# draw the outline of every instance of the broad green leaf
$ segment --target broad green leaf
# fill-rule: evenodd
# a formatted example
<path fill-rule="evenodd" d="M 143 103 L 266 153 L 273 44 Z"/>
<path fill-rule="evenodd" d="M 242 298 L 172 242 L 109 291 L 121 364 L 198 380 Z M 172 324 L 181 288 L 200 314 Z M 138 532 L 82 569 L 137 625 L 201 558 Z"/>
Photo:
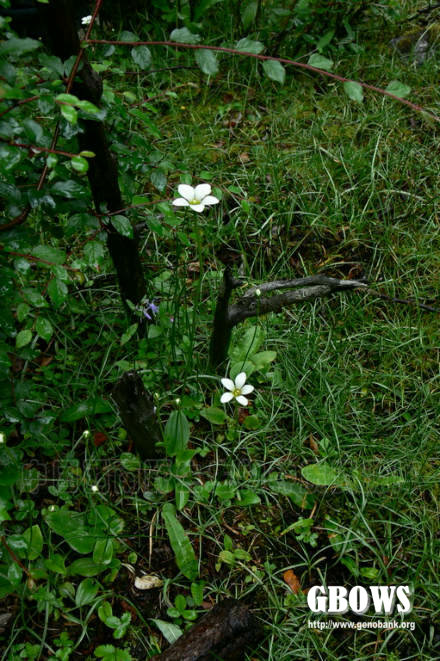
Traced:
<path fill-rule="evenodd" d="M 263 351 L 254 354 L 250 357 L 250 361 L 255 365 L 255 370 L 261 370 L 268 366 L 272 362 L 276 359 L 277 353 L 274 351 Z"/>
<path fill-rule="evenodd" d="M 28 560 L 34 560 L 40 556 L 43 548 L 43 538 L 40 527 L 38 525 L 34 525 L 28 528 L 24 531 L 23 536 L 27 544 L 27 548 L 25 556 Z"/>
<path fill-rule="evenodd" d="M 304 509 L 312 509 L 315 501 L 313 495 L 308 492 L 298 483 L 283 480 L 269 481 L 269 485 L 270 490 L 281 495 L 287 496 L 294 504 Z"/>
<path fill-rule="evenodd" d="M 209 75 L 214 75 L 218 72 L 219 68 L 217 59 L 216 55 L 213 51 L 206 49 L 195 50 L 195 59 L 198 65 L 204 74 Z"/>
<path fill-rule="evenodd" d="M 26 288 L 22 290 L 23 297 L 33 306 L 38 308 L 47 307 L 49 306 L 43 297 L 40 292 L 35 289 L 31 288 Z"/>
<path fill-rule="evenodd" d="M 240 506 L 249 506 L 259 504 L 261 500 L 258 494 L 254 490 L 248 489 L 243 489 L 238 491 L 236 500 L 233 504 Z"/>
<path fill-rule="evenodd" d="M 98 113 L 102 112 L 102 109 L 101 109 L 91 102 L 87 100 L 79 100 L 76 104 L 77 107 L 81 110 L 89 114 L 94 115 L 98 114 Z"/>
<path fill-rule="evenodd" d="M 55 307 L 59 307 L 65 300 L 68 294 L 68 289 L 65 283 L 61 280 L 57 278 L 53 278 L 50 282 L 47 289 L 49 295 Z"/>
<path fill-rule="evenodd" d="M 241 14 L 241 19 L 243 27 L 246 32 L 255 20 L 257 15 L 258 7 L 258 2 L 252 0 L 251 2 L 243 3 L 242 4 L 240 12 Z"/>
<path fill-rule="evenodd" d="M 110 563 L 113 557 L 114 549 L 114 544 L 112 538 L 102 539 L 98 539 L 94 547 L 93 554 L 93 561 L 98 564 L 102 564 L 106 565 Z"/>
<path fill-rule="evenodd" d="M 73 105 L 77 105 L 79 101 L 78 97 L 74 95 L 66 93 L 61 93 L 56 96 L 55 100 L 58 102 Z"/>
<path fill-rule="evenodd" d="M 96 596 L 98 592 L 99 588 L 99 584 L 95 581 L 90 578 L 86 578 L 80 582 L 76 591 L 75 600 L 75 604 L 79 607 L 92 603 Z"/>
<path fill-rule="evenodd" d="M 46 341 L 49 341 L 53 334 L 53 329 L 52 325 L 48 319 L 42 317 L 39 317 L 36 322 L 36 330 L 39 336 Z"/>
<path fill-rule="evenodd" d="M 68 105 L 61 104 L 63 105 L 60 105 L 60 110 L 62 115 L 68 122 L 72 124 L 76 124 L 78 119 L 78 113 L 76 109 L 72 106 Z"/>
<path fill-rule="evenodd" d="M 151 172 L 150 179 L 151 183 L 161 192 L 165 190 L 167 182 L 167 177 L 164 172 L 159 169 L 155 169 Z"/>
<path fill-rule="evenodd" d="M 322 463 L 309 464 L 301 469 L 302 476 L 308 481 L 315 485 L 326 486 L 336 483 L 338 476 L 337 472 L 332 467 L 323 461 Z"/>
<path fill-rule="evenodd" d="M 139 46 L 131 49 L 131 55 L 135 63 L 143 70 L 148 69 L 151 63 L 152 59 L 151 53 L 147 46 Z"/>
<path fill-rule="evenodd" d="M 243 52 L 247 52 L 255 54 L 259 54 L 262 53 L 265 47 L 263 43 L 246 38 L 242 38 L 235 44 L 235 49 Z"/>
<path fill-rule="evenodd" d="M 172 623 L 158 619 L 152 619 L 152 620 L 156 625 L 166 640 L 171 645 L 182 636 L 183 632 L 178 626 Z"/>
<path fill-rule="evenodd" d="M 243 332 L 237 331 L 236 337 L 240 338 L 234 344 L 232 348 L 229 352 L 229 354 L 231 361 L 236 362 L 248 360 L 256 353 L 263 342 L 265 337 L 265 333 L 261 326 L 250 326 Z"/>
<path fill-rule="evenodd" d="M 217 425 L 225 424 L 224 423 L 228 418 L 225 412 L 221 409 L 217 407 L 208 407 L 201 410 L 201 415 L 212 424 Z"/>
<path fill-rule="evenodd" d="M 282 85 L 284 84 L 285 80 L 286 73 L 285 68 L 281 63 L 275 60 L 267 60 L 263 62 L 263 68 L 265 73 L 270 79 L 280 83 Z"/>
<path fill-rule="evenodd" d="M 54 554 L 45 560 L 45 565 L 48 570 L 62 575 L 66 575 L 67 571 L 65 565 L 65 558 L 60 554 Z"/>
<path fill-rule="evenodd" d="M 37 49 L 41 47 L 42 43 L 36 40 L 28 38 L 24 38 L 22 39 L 13 37 L 0 42 L 0 57 L 11 56 L 19 56 Z"/>
<path fill-rule="evenodd" d="M 75 156 L 71 158 L 71 162 L 72 168 L 76 171 L 80 173 L 86 173 L 88 170 L 89 166 L 88 161 L 84 158 L 80 156 Z"/>
<path fill-rule="evenodd" d="M 88 577 L 92 577 L 97 575 L 108 569 L 109 566 L 99 563 L 95 563 L 92 558 L 81 558 L 74 561 L 68 568 L 68 573 L 73 576 L 74 575 L 78 575 Z"/>
<path fill-rule="evenodd" d="M 32 331 L 28 329 L 26 329 L 19 332 L 16 337 L 16 349 L 20 349 L 30 343 L 32 339 Z"/>
<path fill-rule="evenodd" d="M 70 199 L 81 197 L 83 197 L 86 190 L 83 185 L 75 181 L 71 180 L 61 181 L 53 185 L 51 189 L 52 193 L 63 196 Z"/>
<path fill-rule="evenodd" d="M 40 259 L 53 264 L 61 265 L 66 262 L 67 257 L 65 252 L 59 249 L 50 246 L 44 245 L 37 245 L 32 251 L 32 255 Z"/>
<path fill-rule="evenodd" d="M 172 412 L 167 422 L 164 433 L 164 445 L 168 456 L 174 456 L 186 449 L 190 434 L 190 427 L 187 419 L 183 411 L 178 410 Z"/>
<path fill-rule="evenodd" d="M 108 402 L 98 396 L 94 398 L 90 398 L 79 402 L 64 410 L 60 417 L 61 422 L 71 423 L 90 415 L 91 416 L 98 414 L 112 412 L 112 407 Z"/>
<path fill-rule="evenodd" d="M 244 425 L 245 429 L 251 430 L 255 430 L 260 428 L 261 426 L 261 422 L 258 416 L 259 415 L 254 414 L 246 417 L 245 418 L 243 422 L 243 427 Z"/>
<path fill-rule="evenodd" d="M 411 87 L 397 80 L 392 80 L 386 88 L 386 91 L 400 98 L 404 98 L 409 95 L 411 91 Z"/>
<path fill-rule="evenodd" d="M 175 29 L 171 32 L 170 39 L 173 41 L 181 43 L 195 44 L 199 43 L 201 39 L 200 35 L 191 33 L 188 28 L 185 27 L 180 29 Z"/>
<path fill-rule="evenodd" d="M 129 219 L 122 215 L 116 215 L 111 217 L 112 224 L 117 231 L 117 232 L 126 237 L 133 238 L 133 228 L 131 223 Z"/>
<path fill-rule="evenodd" d="M 133 324 L 122 334 L 120 342 L 121 346 L 127 343 L 133 336 L 136 332 L 139 324 L 137 322 Z"/>
<path fill-rule="evenodd" d="M 327 71 L 331 71 L 334 65 L 334 61 L 316 53 L 311 55 L 308 61 L 308 64 L 319 69 Z"/>
<path fill-rule="evenodd" d="M 187 503 L 189 499 L 189 488 L 176 482 L 175 489 L 175 501 L 177 510 L 180 511 L 184 508 Z"/>
<path fill-rule="evenodd" d="M 96 542 L 96 534 L 93 534 L 87 522 L 85 514 L 64 508 L 48 513 L 45 517 L 46 522 L 53 531 L 61 537 L 77 552 L 83 554 L 91 553 Z"/>
<path fill-rule="evenodd" d="M 344 90 L 350 99 L 360 103 L 362 102 L 364 97 L 363 93 L 363 89 L 361 85 L 357 82 L 353 81 L 348 81 L 344 83 Z"/>
<path fill-rule="evenodd" d="M 89 241 L 86 245 L 84 249 L 84 256 L 89 264 L 92 266 L 99 264 L 103 259 L 105 254 L 104 249 L 103 243 L 98 241 Z"/>
<path fill-rule="evenodd" d="M 192 546 L 182 526 L 175 516 L 175 509 L 171 503 L 167 503 L 163 506 L 162 515 L 171 545 L 176 559 L 176 563 L 182 574 L 190 580 L 194 580 L 198 575 L 198 563 Z"/>
<path fill-rule="evenodd" d="M 130 471 L 138 471 L 141 467 L 141 462 L 138 456 L 129 452 L 125 452 L 121 454 L 120 459 L 121 464 L 125 470 Z"/>

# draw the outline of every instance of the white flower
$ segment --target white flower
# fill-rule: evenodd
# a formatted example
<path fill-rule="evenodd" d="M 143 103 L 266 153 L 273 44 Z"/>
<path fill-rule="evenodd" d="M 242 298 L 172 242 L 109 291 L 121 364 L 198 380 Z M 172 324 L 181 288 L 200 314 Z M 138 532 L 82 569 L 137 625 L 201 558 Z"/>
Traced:
<path fill-rule="evenodd" d="M 235 382 L 228 378 L 222 378 L 221 381 L 223 385 L 227 390 L 221 397 L 221 403 L 226 403 L 235 398 L 242 406 L 247 406 L 249 402 L 247 398 L 243 395 L 248 395 L 254 390 L 254 386 L 250 385 L 245 385 L 246 379 L 246 374 L 242 372 L 235 377 Z"/>
<path fill-rule="evenodd" d="M 4 432 L 0 433 L 0 443 L 5 443 L 6 438 L 4 433 L 2 433 Z"/>
<path fill-rule="evenodd" d="M 92 17 L 93 16 L 90 15 L 82 17 L 81 21 L 82 25 L 89 25 L 92 19 Z"/>
<path fill-rule="evenodd" d="M 208 184 L 199 184 L 194 188 L 186 184 L 180 184 L 178 187 L 178 192 L 182 197 L 173 200 L 172 204 L 175 206 L 188 206 L 193 210 L 200 213 L 204 210 L 205 206 L 211 205 L 219 203 L 219 199 L 212 195 L 211 194 L 211 186 Z"/>
<path fill-rule="evenodd" d="M 91 486 L 91 490 L 94 494 L 95 493 L 99 492 L 99 489 L 97 485 L 93 485 Z"/>
<path fill-rule="evenodd" d="M 261 295 L 261 291 L 260 289 L 256 289 L 255 291 L 255 295 L 258 297 L 262 296 Z"/>

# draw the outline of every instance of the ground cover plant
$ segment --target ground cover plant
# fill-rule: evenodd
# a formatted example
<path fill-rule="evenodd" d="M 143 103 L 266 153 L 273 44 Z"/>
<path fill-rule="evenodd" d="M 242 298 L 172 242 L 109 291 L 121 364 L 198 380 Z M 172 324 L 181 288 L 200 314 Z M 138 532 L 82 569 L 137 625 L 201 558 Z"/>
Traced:
<path fill-rule="evenodd" d="M 148 659 L 160 654 L 218 602 L 237 597 L 262 626 L 263 636 L 247 648 L 247 659 L 440 659 L 438 555 L 439 413 L 439 347 L 438 38 L 439 9 L 420 1 L 331 3 L 309 0 L 290 3 L 214 1 L 86 4 L 76 17 L 64 1 L 40 3 L 30 23 L 21 22 L 2 1 L 0 144 L 2 209 L 0 224 L 1 299 L 0 572 L 0 634 L 4 659 Z M 409 619 L 415 628 L 319 629 L 309 626 L 308 588 L 318 585 L 411 585 L 415 603 Z M 147 402 L 142 435 L 120 408 L 123 379 L 131 385 L 128 407 L 139 398 Z M 348 614 L 318 617 L 343 622 L 385 620 L 370 611 L 361 617 Z"/>

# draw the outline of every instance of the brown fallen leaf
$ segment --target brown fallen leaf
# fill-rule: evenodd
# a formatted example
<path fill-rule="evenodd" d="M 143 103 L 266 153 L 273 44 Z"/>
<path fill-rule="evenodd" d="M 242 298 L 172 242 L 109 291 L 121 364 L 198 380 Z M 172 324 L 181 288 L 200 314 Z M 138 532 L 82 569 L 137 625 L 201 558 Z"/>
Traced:
<path fill-rule="evenodd" d="M 287 570 L 283 575 L 284 580 L 294 594 L 299 594 L 301 591 L 301 585 L 299 580 L 295 573 L 291 570 Z"/>

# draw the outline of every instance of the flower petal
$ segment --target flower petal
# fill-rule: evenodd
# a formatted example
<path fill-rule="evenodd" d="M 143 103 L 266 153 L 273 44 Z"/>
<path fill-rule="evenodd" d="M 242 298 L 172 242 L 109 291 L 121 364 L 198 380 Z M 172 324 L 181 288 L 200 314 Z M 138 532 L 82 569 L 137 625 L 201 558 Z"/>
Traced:
<path fill-rule="evenodd" d="M 180 195 L 184 198 L 189 201 L 193 200 L 195 197 L 195 191 L 193 187 L 185 184 L 180 184 L 178 187 L 178 191 Z"/>
<path fill-rule="evenodd" d="M 203 203 L 201 203 L 197 205 L 193 205 L 191 204 L 189 205 L 191 209 L 199 213 L 203 211 L 205 207 Z"/>
<path fill-rule="evenodd" d="M 174 200 L 173 200 L 172 204 L 175 206 L 189 206 L 189 201 L 184 198 L 178 198 Z"/>
<path fill-rule="evenodd" d="M 202 200 L 211 193 L 211 186 L 212 185 L 204 183 L 206 184 L 200 184 L 196 186 L 194 191 L 195 193 L 195 198 L 201 201 Z"/>
<path fill-rule="evenodd" d="M 221 403 L 226 403 L 232 400 L 233 399 L 233 395 L 231 392 L 227 392 L 223 394 L 220 400 Z"/>
<path fill-rule="evenodd" d="M 222 378 L 221 381 L 222 384 L 226 389 L 231 391 L 234 390 L 235 386 L 234 382 L 231 379 L 227 378 Z"/>
<path fill-rule="evenodd" d="M 244 385 L 241 389 L 241 394 L 244 395 L 250 394 L 250 393 L 254 391 L 254 386 L 247 384 L 248 385 Z"/>
<path fill-rule="evenodd" d="M 219 203 L 220 200 L 214 196 L 210 195 L 209 195 L 203 198 L 203 204 L 208 205 L 216 204 Z"/>
<path fill-rule="evenodd" d="M 240 395 L 235 399 L 243 406 L 248 406 L 249 403 L 247 398 L 241 395 Z"/>
<path fill-rule="evenodd" d="M 244 385 L 246 381 L 246 373 L 244 372 L 242 372 L 238 374 L 235 379 L 235 387 L 239 389 L 241 389 Z"/>

